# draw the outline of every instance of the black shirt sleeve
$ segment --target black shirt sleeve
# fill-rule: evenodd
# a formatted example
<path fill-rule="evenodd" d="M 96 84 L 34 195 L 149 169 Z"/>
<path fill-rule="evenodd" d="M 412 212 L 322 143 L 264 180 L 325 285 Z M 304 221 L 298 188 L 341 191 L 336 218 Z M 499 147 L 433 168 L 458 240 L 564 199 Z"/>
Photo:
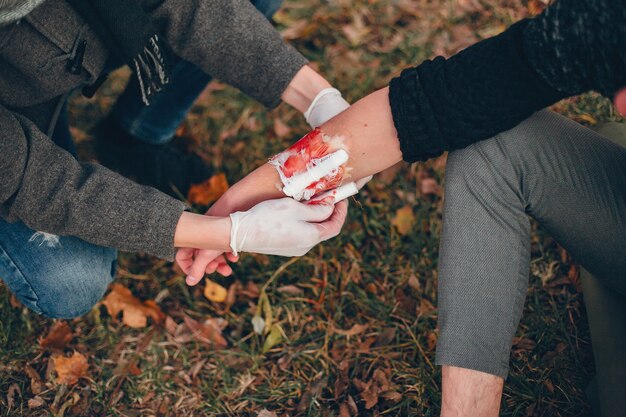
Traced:
<path fill-rule="evenodd" d="M 624 6 L 621 1 L 605 0 L 559 0 L 538 17 L 520 21 L 501 34 L 477 43 L 448 59 L 438 57 L 406 70 L 390 83 L 390 104 L 404 159 L 410 163 L 439 155 L 444 151 L 458 149 L 512 128 L 535 112 L 566 97 L 594 89 L 606 94 L 612 94 L 618 87 L 626 84 L 624 67 L 626 39 L 624 35 Z M 582 43 L 587 47 L 583 50 L 576 47 Z"/>

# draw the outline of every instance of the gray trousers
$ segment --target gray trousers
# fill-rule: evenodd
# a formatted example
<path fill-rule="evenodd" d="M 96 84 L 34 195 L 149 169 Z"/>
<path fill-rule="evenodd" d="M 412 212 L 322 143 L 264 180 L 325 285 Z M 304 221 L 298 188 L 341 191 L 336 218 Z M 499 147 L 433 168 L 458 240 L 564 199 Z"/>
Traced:
<path fill-rule="evenodd" d="M 447 162 L 443 229 L 441 241 L 439 271 L 439 335 L 436 363 L 472 369 L 504 377 L 508 374 L 510 349 L 523 309 L 528 284 L 530 261 L 530 216 L 542 224 L 574 258 L 609 288 L 626 294 L 626 150 L 589 129 L 549 111 L 542 111 L 534 115 L 513 129 L 450 154 Z"/>

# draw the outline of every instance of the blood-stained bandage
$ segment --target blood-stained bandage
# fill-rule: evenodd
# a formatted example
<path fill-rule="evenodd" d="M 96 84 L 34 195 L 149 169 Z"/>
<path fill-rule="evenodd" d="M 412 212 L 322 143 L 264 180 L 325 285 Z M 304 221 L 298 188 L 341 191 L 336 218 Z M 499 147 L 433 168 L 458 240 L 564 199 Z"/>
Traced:
<path fill-rule="evenodd" d="M 342 137 L 324 135 L 318 127 L 309 133 L 289 148 L 271 159 L 270 163 L 277 169 L 282 183 L 282 191 L 288 196 L 298 200 L 307 200 L 323 191 L 335 189 L 341 185 L 345 172 L 345 165 L 350 157 L 345 149 Z"/>
<path fill-rule="evenodd" d="M 310 200 L 309 204 L 314 204 L 319 203 L 327 199 L 332 198 L 333 200 L 333 204 L 335 204 L 359 193 L 359 188 L 355 182 L 351 182 L 340 186 L 340 187 L 323 193 L 314 197 Z"/>

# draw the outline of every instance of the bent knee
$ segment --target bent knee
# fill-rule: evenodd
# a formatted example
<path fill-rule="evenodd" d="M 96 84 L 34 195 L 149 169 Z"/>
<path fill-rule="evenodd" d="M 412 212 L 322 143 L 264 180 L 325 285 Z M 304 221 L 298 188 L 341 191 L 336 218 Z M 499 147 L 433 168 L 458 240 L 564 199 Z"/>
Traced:
<path fill-rule="evenodd" d="M 38 312 L 46 317 L 67 319 L 81 316 L 89 312 L 103 296 L 112 280 L 114 275 L 115 261 L 103 262 L 98 265 L 87 264 L 75 265 L 70 269 L 58 269 L 58 273 L 48 276 L 44 284 L 35 289 L 38 298 L 36 305 Z"/>

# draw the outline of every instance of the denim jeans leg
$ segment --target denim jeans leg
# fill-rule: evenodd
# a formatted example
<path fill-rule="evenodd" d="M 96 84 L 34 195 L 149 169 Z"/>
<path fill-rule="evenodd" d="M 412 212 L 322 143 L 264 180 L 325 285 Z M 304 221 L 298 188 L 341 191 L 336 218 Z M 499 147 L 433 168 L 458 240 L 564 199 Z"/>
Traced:
<path fill-rule="evenodd" d="M 178 60 L 174 67 L 170 78 L 170 82 L 161 92 L 154 96 L 150 106 L 145 106 L 141 99 L 140 89 L 136 77 L 132 77 L 126 89 L 116 102 L 111 114 L 112 119 L 126 131 L 138 139 L 153 144 L 163 144 L 169 142 L 174 136 L 177 128 L 181 124 L 197 98 L 211 80 L 211 76 L 205 73 L 193 64 L 183 60 Z M 255 7 L 269 19 L 280 7 L 282 0 L 252 0 Z"/>
<path fill-rule="evenodd" d="M 87 313 L 101 299 L 114 276 L 116 264 L 116 250 L 91 244 L 75 237 L 58 237 L 58 241 L 48 241 L 42 236 L 20 222 L 10 223 L 0 220 L 0 277 L 16 297 L 26 306 L 39 314 L 55 318 L 73 318 Z"/>

